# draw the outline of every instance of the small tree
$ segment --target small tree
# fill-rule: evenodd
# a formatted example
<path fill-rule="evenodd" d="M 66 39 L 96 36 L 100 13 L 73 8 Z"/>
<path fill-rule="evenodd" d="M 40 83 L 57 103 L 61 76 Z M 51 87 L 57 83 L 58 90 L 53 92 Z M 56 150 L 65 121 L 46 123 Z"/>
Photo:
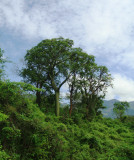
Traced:
<path fill-rule="evenodd" d="M 130 107 L 128 102 L 124 101 L 126 102 L 120 101 L 122 102 L 115 102 L 114 105 L 113 111 L 114 113 L 117 117 L 118 118 L 121 120 L 122 120 L 122 118 L 125 113 L 128 109 Z"/>

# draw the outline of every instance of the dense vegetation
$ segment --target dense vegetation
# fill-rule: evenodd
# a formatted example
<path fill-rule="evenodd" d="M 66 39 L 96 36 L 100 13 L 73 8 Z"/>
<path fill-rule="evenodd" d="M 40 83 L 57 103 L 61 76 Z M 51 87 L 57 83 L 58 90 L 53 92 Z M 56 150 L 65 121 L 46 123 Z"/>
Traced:
<path fill-rule="evenodd" d="M 117 119 L 104 118 L 99 109 L 104 108 L 103 103 L 103 99 L 105 96 L 107 87 L 111 85 L 111 75 L 106 67 L 97 65 L 93 56 L 89 56 L 79 48 L 72 48 L 73 42 L 62 38 L 59 39 L 45 40 L 27 52 L 25 57 L 26 67 L 21 70 L 20 75 L 24 77 L 24 82 L 11 82 L 3 78 L 3 66 L 6 61 L 3 58 L 3 51 L 0 55 L 1 62 L 0 85 L 0 160 L 133 160 L 134 158 L 134 116 L 124 117 Z M 66 82 L 68 83 L 70 93 L 68 96 L 71 104 L 65 107 L 60 107 L 59 95 L 61 86 Z"/>

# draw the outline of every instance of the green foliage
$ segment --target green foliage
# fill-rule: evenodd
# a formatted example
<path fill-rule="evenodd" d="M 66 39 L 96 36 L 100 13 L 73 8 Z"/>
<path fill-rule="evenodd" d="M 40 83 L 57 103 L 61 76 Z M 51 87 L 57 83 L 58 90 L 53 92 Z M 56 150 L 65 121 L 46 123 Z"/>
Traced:
<path fill-rule="evenodd" d="M 4 119 L 0 128 L 1 135 L 0 137 L 4 150 L 2 150 L 3 154 L 2 156 L 6 156 L 10 155 L 11 159 L 15 160 L 19 159 L 26 160 L 24 159 L 32 160 L 36 160 L 51 159 L 60 160 L 64 159 L 66 160 L 71 159 L 75 160 L 96 159 L 96 160 L 103 159 L 105 160 L 110 159 L 121 159 L 122 157 L 129 160 L 133 159 L 133 151 L 134 147 L 133 142 L 134 135 L 132 130 L 127 126 L 125 126 L 125 122 L 123 123 L 117 120 L 107 119 L 102 117 L 95 120 L 91 122 L 85 120 L 80 116 L 75 119 L 67 117 L 57 117 L 53 115 L 44 115 L 40 109 L 37 106 L 27 99 L 25 99 L 26 106 L 20 110 L 12 110 L 13 113 Z"/>
<path fill-rule="evenodd" d="M 30 84 L 22 82 L 12 82 L 13 86 L 14 84 L 15 86 L 20 88 L 20 90 L 21 88 L 23 92 L 26 91 L 45 91 L 43 89 L 37 88 L 34 86 Z"/>
<path fill-rule="evenodd" d="M 114 105 L 113 112 L 116 114 L 117 118 L 120 118 L 120 120 L 123 120 L 123 115 L 124 115 L 126 110 L 130 107 L 128 102 L 115 102 Z"/>
<path fill-rule="evenodd" d="M 13 103 L 16 103 L 16 100 L 19 99 L 20 95 L 20 91 L 22 94 L 22 91 L 14 84 L 8 81 L 3 81 L 5 82 L 0 81 L 0 104 L 3 109 L 7 109 L 3 106 L 8 105 L 13 105 Z"/>
<path fill-rule="evenodd" d="M 0 112 L 0 122 L 3 121 L 4 121 L 9 117 L 7 115 Z"/>
<path fill-rule="evenodd" d="M 9 155 L 3 150 L 2 151 L 2 146 L 0 144 L 0 159 L 3 160 L 11 160 Z"/>

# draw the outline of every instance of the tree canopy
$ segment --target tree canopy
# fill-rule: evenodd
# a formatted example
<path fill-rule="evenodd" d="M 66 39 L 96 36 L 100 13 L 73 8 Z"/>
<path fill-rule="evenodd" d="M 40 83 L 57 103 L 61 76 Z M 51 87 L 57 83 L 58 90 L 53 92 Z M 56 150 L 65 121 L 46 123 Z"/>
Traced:
<path fill-rule="evenodd" d="M 72 104 L 73 96 L 72 96 L 74 89 L 81 92 L 82 97 L 86 97 L 87 105 L 87 110 L 90 110 L 91 113 L 95 111 L 95 105 L 91 105 L 91 101 L 93 102 L 93 97 L 98 97 L 103 91 L 103 97 L 107 87 L 111 85 L 111 76 L 108 70 L 105 66 L 98 66 L 95 62 L 95 57 L 86 53 L 80 48 L 73 48 L 73 41 L 71 40 L 60 37 L 60 38 L 51 39 L 47 39 L 42 41 L 38 45 L 27 51 L 27 53 L 25 56 L 26 67 L 22 69 L 21 74 L 25 81 L 32 84 L 36 85 L 37 88 L 44 88 L 48 90 L 49 89 L 55 92 L 56 115 L 59 116 L 59 112 L 60 108 L 59 103 L 60 88 L 67 82 L 68 82 L 70 90 L 70 114 L 71 116 Z M 40 92 L 37 91 L 36 96 L 37 102 L 40 106 Z M 90 100 L 90 105 L 89 103 Z"/>

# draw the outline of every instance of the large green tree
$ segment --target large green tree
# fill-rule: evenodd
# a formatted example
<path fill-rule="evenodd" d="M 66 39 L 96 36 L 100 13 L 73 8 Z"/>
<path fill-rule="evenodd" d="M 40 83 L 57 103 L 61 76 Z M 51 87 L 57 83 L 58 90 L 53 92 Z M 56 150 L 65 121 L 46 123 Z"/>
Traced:
<path fill-rule="evenodd" d="M 54 38 L 56 39 L 48 39 L 44 40 L 38 44 L 38 45 L 27 51 L 27 53 L 25 57 L 26 67 L 22 69 L 21 74 L 25 80 L 26 79 L 29 83 L 33 83 L 37 85 L 35 86 L 41 88 L 44 86 L 48 84 L 51 86 L 55 93 L 56 113 L 57 116 L 59 116 L 59 107 L 60 109 L 59 103 L 59 99 L 60 89 L 62 86 L 68 79 L 71 75 L 70 66 L 71 61 L 70 60 L 72 55 L 71 52 L 73 44 L 73 41 L 68 39 L 58 38 Z"/>

